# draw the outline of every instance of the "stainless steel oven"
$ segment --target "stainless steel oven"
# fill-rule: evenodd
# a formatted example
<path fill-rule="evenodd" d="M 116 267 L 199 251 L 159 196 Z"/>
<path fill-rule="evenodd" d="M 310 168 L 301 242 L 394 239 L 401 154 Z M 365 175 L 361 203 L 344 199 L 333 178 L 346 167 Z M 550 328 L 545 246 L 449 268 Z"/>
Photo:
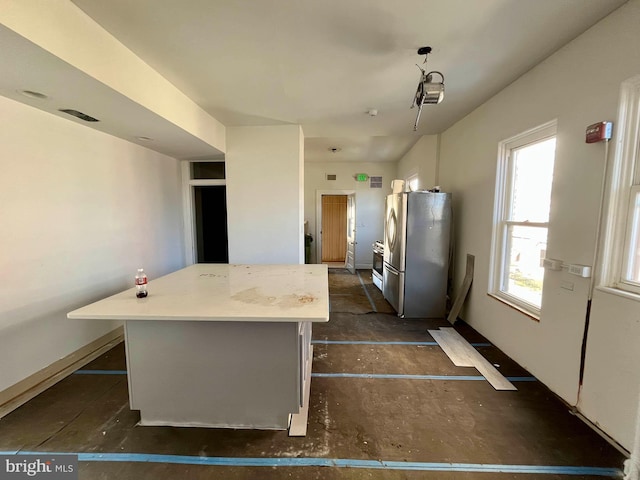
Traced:
<path fill-rule="evenodd" d="M 383 287 L 384 254 L 384 245 L 382 241 L 376 241 L 373 245 L 373 261 L 372 276 L 373 282 L 381 291 Z"/>

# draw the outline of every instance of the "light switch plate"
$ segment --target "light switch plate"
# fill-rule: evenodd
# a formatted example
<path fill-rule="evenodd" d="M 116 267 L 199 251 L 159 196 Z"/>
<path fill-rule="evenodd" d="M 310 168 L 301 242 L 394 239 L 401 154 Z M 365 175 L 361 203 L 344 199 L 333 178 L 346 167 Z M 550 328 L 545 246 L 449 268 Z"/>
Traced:
<path fill-rule="evenodd" d="M 566 281 L 562 281 L 560 287 L 566 290 L 573 291 L 574 289 L 574 283 L 572 282 Z"/>

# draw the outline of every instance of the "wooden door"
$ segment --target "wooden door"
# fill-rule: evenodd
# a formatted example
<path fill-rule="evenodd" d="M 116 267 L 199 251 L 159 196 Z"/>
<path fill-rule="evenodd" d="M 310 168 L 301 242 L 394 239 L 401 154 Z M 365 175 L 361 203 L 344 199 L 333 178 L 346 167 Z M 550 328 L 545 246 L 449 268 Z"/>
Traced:
<path fill-rule="evenodd" d="M 347 195 L 322 195 L 322 202 L 322 262 L 344 262 L 346 257 L 347 233 Z"/>

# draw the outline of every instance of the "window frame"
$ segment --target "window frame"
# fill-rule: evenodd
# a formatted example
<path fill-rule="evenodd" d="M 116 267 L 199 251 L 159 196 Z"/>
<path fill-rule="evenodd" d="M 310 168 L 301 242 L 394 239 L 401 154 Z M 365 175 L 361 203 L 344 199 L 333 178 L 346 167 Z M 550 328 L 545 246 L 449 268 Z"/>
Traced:
<path fill-rule="evenodd" d="M 406 188 L 404 188 L 408 191 L 416 191 L 418 190 L 420 186 L 418 173 L 414 172 L 409 175 L 405 178 L 405 184 Z M 415 189 L 411 188 L 410 184 L 415 181 L 416 185 L 415 184 Z"/>
<path fill-rule="evenodd" d="M 490 262 L 489 295 L 493 296 L 506 303 L 513 306 L 527 315 L 539 320 L 542 308 L 504 290 L 505 283 L 508 279 L 507 256 L 510 251 L 509 229 L 515 226 L 523 226 L 535 228 L 545 228 L 548 234 L 549 222 L 512 221 L 510 209 L 513 201 L 513 172 L 514 164 L 512 155 L 513 151 L 557 136 L 557 120 L 553 120 L 544 124 L 526 131 L 499 143 L 497 164 L 492 243 Z"/>
<path fill-rule="evenodd" d="M 602 273 L 601 288 L 623 295 L 640 302 L 640 285 L 626 280 L 623 275 L 629 266 L 629 246 L 632 234 L 631 227 L 633 220 L 632 204 L 634 196 L 640 192 L 640 74 L 625 81 L 621 84 L 614 157 L 610 172 L 608 207 L 604 244 L 604 253 L 601 265 Z"/>
<path fill-rule="evenodd" d="M 639 201 L 640 193 L 640 184 L 635 184 L 630 187 L 628 196 L 626 222 L 626 229 L 623 241 L 624 241 L 623 253 L 620 271 L 619 287 L 634 293 L 640 293 L 640 282 L 635 282 L 628 279 L 626 274 L 629 270 L 631 266 L 631 256 L 635 253 L 630 250 L 632 237 L 635 235 L 640 235 L 640 215 L 636 217 L 634 216 L 636 205 Z"/>

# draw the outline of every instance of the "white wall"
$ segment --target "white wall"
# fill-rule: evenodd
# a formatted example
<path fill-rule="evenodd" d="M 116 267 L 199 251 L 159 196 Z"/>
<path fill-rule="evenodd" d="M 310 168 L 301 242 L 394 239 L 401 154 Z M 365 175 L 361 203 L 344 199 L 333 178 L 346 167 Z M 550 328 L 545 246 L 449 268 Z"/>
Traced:
<path fill-rule="evenodd" d="M 412 175 L 417 174 L 419 181 L 418 189 L 429 189 L 438 184 L 438 135 L 429 135 L 421 137 L 411 149 L 398 161 L 397 174 L 397 179 L 405 179 Z"/>
<path fill-rule="evenodd" d="M 304 263 L 303 224 L 302 220 L 303 204 L 303 177 L 304 173 L 302 129 L 297 125 L 250 127 L 227 127 L 227 144 L 226 163 L 229 263 L 252 264 Z"/>
<path fill-rule="evenodd" d="M 181 203 L 178 162 L 173 159 L 0 96 L 0 224 L 0 366 L 0 391 L 71 353 L 118 326 L 115 322 L 68 320 L 65 314 L 76 308 L 132 286 L 136 268 L 143 266 L 151 279 L 184 266 Z"/>
<path fill-rule="evenodd" d="M 304 217 L 308 222 L 308 231 L 315 237 L 311 245 L 311 263 L 318 263 L 317 246 L 317 191 L 346 190 L 354 190 L 356 197 L 356 268 L 372 268 L 372 245 L 374 241 L 383 239 L 384 225 L 384 204 L 386 195 L 391 193 L 390 183 L 396 176 L 396 162 L 305 162 L 305 198 Z M 368 182 L 357 182 L 353 176 L 357 173 L 365 173 L 371 176 L 383 176 L 382 189 L 371 189 Z M 336 174 L 338 178 L 334 181 L 326 180 L 326 174 Z"/>
<path fill-rule="evenodd" d="M 640 73 L 640 0 L 632 0 L 522 77 L 441 135 L 440 184 L 444 190 L 453 192 L 456 227 L 456 287 L 461 284 L 466 253 L 476 255 L 474 283 L 462 317 L 572 405 L 577 403 L 580 352 L 587 302 L 588 281 L 562 272 L 546 271 L 541 319 L 538 323 L 487 295 L 498 142 L 556 118 L 559 124 L 547 256 L 569 263 L 591 264 L 595 243 L 596 221 L 603 168 L 604 144 L 586 145 L 583 138 L 586 126 L 598 121 L 616 119 L 620 82 Z M 640 335 L 640 303 L 598 291 L 594 298 L 584 388 L 579 407 L 590 420 L 596 423 L 627 448 L 631 448 L 638 391 L 638 370 L 628 366 L 640 364 L 640 350 L 637 346 Z M 574 283 L 574 291 L 559 288 L 562 281 Z"/>

